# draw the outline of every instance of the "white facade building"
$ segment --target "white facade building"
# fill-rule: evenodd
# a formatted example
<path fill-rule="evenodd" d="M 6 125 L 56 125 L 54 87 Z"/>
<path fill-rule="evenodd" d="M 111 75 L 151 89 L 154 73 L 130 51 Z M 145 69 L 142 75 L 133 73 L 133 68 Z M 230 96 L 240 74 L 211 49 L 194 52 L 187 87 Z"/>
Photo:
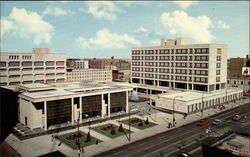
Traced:
<path fill-rule="evenodd" d="M 97 116 L 104 117 L 108 117 L 113 113 L 119 112 L 121 111 L 128 112 L 128 92 L 134 89 L 128 87 L 109 84 L 85 84 L 78 82 L 72 83 L 56 83 L 51 85 L 36 83 L 38 84 L 30 84 L 20 85 L 17 87 L 21 91 L 26 91 L 19 95 L 19 112 L 20 110 L 19 118 L 20 122 L 26 125 L 31 129 L 40 128 L 44 128 L 46 131 L 49 126 L 64 123 L 68 123 L 75 124 L 80 117 L 80 122 L 87 117 L 83 116 L 88 114 L 87 118 L 95 117 Z"/>
<path fill-rule="evenodd" d="M 34 48 L 32 53 L 7 53 L 1 52 L 0 69 L 0 86 L 9 85 L 21 84 L 38 83 L 47 83 L 64 82 L 66 79 L 66 58 L 64 54 L 51 54 L 48 48 Z"/>
<path fill-rule="evenodd" d="M 210 92 L 186 91 L 178 91 L 180 92 L 172 91 L 168 91 L 168 93 L 165 93 L 152 96 L 151 97 L 155 102 L 155 106 L 158 108 L 167 109 L 165 110 L 174 111 L 183 114 L 188 114 L 201 111 L 209 108 L 218 106 L 223 105 L 227 105 L 227 102 L 229 102 L 241 99 L 243 95 L 242 94 L 242 89 L 228 88 L 229 89 L 225 89 L 217 91 Z"/>
<path fill-rule="evenodd" d="M 131 82 L 136 84 L 158 86 L 164 86 L 172 88 L 178 88 L 190 90 L 211 91 L 218 90 L 226 88 L 227 78 L 227 46 L 220 44 L 189 44 L 187 39 L 180 38 L 175 40 L 167 40 L 161 39 L 161 46 L 150 47 L 146 47 L 132 48 L 132 69 Z"/>
<path fill-rule="evenodd" d="M 77 69 L 85 69 L 89 68 L 89 61 L 87 60 L 78 60 L 74 61 L 74 68 Z"/>
<path fill-rule="evenodd" d="M 111 82 L 112 80 L 112 70 L 98 69 L 73 69 L 70 71 L 69 69 L 67 72 L 67 81 L 72 82 L 78 81 L 85 82 Z"/>

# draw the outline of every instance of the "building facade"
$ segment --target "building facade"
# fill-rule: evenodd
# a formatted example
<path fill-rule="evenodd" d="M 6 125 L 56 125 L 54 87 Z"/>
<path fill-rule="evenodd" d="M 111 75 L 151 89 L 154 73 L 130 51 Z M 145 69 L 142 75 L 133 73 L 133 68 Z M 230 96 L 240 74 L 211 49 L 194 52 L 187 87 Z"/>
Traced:
<path fill-rule="evenodd" d="M 226 88 L 227 78 L 227 46 L 220 44 L 189 44 L 187 39 L 181 38 L 174 40 L 161 40 L 161 46 L 149 47 L 132 48 L 132 68 L 131 82 L 136 84 L 158 86 L 164 86 L 172 88 L 178 88 L 190 90 L 211 91 L 218 90 Z"/>
<path fill-rule="evenodd" d="M 51 54 L 49 48 L 34 48 L 31 53 L 9 53 L 1 52 L 0 69 L 0 86 L 9 85 L 21 84 L 38 83 L 47 83 L 64 82 L 66 79 L 66 58 L 64 54 Z"/>
<path fill-rule="evenodd" d="M 102 117 L 108 117 L 112 114 L 121 111 L 128 112 L 128 92 L 132 90 L 133 88 L 122 86 L 103 84 L 84 84 L 79 82 L 77 83 L 59 83 L 51 85 L 41 84 L 34 84 L 20 85 L 18 88 L 22 91 L 26 91 L 19 95 L 19 109 L 20 113 L 19 118 L 20 122 L 26 125 L 32 129 L 39 128 L 43 128 L 46 130 L 51 126 L 58 124 L 64 123 L 68 123 L 75 124 L 79 118 L 81 123 L 83 119 L 99 116 Z"/>
<path fill-rule="evenodd" d="M 89 67 L 88 61 L 87 60 L 83 60 L 79 59 L 81 60 L 76 60 L 74 63 L 74 68 L 77 69 L 88 69 Z"/>
<path fill-rule="evenodd" d="M 67 81 L 72 82 L 78 81 L 85 82 L 111 82 L 112 80 L 112 70 L 98 69 L 68 69 L 67 72 Z"/>

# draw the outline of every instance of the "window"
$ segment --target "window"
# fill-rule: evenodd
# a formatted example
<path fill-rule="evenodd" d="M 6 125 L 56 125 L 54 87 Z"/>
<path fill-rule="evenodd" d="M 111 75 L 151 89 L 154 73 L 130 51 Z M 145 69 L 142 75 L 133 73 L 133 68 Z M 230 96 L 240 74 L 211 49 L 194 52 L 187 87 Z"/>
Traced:
<path fill-rule="evenodd" d="M 216 75 L 220 75 L 220 70 L 216 70 Z"/>
<path fill-rule="evenodd" d="M 221 63 L 217 63 L 216 66 L 216 68 L 221 68 Z"/>
<path fill-rule="evenodd" d="M 221 61 L 221 56 L 217 56 L 217 61 Z"/>

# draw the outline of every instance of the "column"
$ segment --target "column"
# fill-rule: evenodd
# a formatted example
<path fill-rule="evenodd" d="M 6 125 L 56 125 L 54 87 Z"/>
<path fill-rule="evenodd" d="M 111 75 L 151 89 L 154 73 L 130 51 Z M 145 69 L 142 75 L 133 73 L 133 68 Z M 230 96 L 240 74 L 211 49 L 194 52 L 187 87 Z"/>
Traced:
<path fill-rule="evenodd" d="M 44 101 L 44 129 L 47 130 L 47 101 Z"/>
<path fill-rule="evenodd" d="M 152 106 L 152 99 L 151 101 L 152 90 L 150 90 L 150 98 L 149 96 L 150 100 L 150 106 Z"/>
<path fill-rule="evenodd" d="M 128 91 L 126 91 L 126 112 L 127 114 L 129 109 L 128 106 Z"/>
<path fill-rule="evenodd" d="M 106 109 L 104 98 L 104 95 L 102 93 L 101 96 L 102 107 L 101 112 L 101 117 L 104 117 Z"/>
<path fill-rule="evenodd" d="M 108 93 L 108 117 L 110 117 L 110 109 L 111 111 L 110 104 L 110 95 L 112 94 Z"/>
<path fill-rule="evenodd" d="M 80 101 L 79 99 L 80 107 L 80 123 L 82 123 L 82 106 L 83 108 L 82 103 L 82 97 L 79 97 Z"/>
<path fill-rule="evenodd" d="M 72 113 L 71 117 L 72 115 L 71 123 L 73 126 L 75 118 L 74 113 L 75 115 L 74 108 L 74 98 L 71 98 L 71 108 L 72 112 L 71 110 Z"/>

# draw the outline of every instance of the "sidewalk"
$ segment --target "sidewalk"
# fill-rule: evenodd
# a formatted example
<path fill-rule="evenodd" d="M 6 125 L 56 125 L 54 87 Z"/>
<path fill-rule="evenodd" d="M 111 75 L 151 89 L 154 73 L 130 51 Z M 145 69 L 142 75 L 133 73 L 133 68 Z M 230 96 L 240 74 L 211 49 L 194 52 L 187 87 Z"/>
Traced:
<path fill-rule="evenodd" d="M 11 134 L 5 139 L 17 152 L 23 156 L 27 157 L 32 156 L 36 156 L 51 152 L 58 150 L 64 154 L 68 156 L 77 156 L 77 150 L 73 150 L 68 146 L 63 143 L 59 146 L 60 141 L 54 139 L 52 143 L 52 135 L 45 135 L 25 140 L 21 141 Z M 167 124 L 172 121 L 172 114 L 169 114 L 160 112 L 155 114 L 149 115 L 144 114 L 144 119 L 148 118 L 150 122 L 159 124 L 153 127 L 142 130 L 132 127 L 131 126 L 131 131 L 134 131 L 131 135 L 131 142 L 133 142 L 164 132 L 197 120 L 202 119 L 208 116 L 221 112 L 219 109 L 211 108 L 207 110 L 204 110 L 202 118 L 200 113 L 195 113 L 186 117 L 186 119 L 183 119 L 183 115 L 175 114 L 176 122 L 176 127 L 168 129 Z M 91 135 L 103 141 L 97 145 L 92 145 L 84 148 L 85 152 L 80 156 L 93 156 L 106 151 L 110 150 L 129 144 L 129 143 L 125 135 L 113 139 L 101 134 L 91 130 Z M 231 102 L 227 105 L 225 109 L 221 110 L 223 111 L 242 105 L 242 101 L 240 100 L 235 103 Z M 119 126 L 117 119 L 112 119 L 114 120 L 109 120 L 104 122 L 98 123 L 91 125 L 91 127 L 102 125 L 109 123 L 115 124 Z M 61 135 L 63 134 L 77 131 L 77 129 L 73 129 L 65 131 L 56 134 Z M 88 132 L 88 126 L 80 127 L 80 130 L 86 133 Z M 143 117 L 138 115 L 134 115 L 130 117 L 137 117 L 142 119 Z M 243 102 L 245 103 L 249 102 L 249 99 L 245 99 Z M 119 120 L 127 119 L 129 117 L 124 117 Z M 128 129 L 128 126 L 124 124 L 124 128 Z M 156 122 L 154 120 L 156 116 Z"/>

